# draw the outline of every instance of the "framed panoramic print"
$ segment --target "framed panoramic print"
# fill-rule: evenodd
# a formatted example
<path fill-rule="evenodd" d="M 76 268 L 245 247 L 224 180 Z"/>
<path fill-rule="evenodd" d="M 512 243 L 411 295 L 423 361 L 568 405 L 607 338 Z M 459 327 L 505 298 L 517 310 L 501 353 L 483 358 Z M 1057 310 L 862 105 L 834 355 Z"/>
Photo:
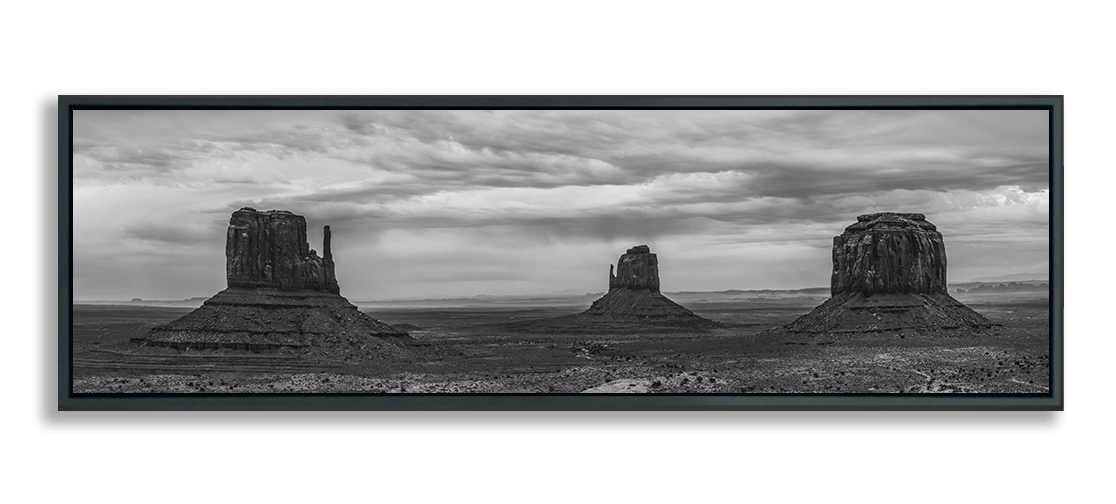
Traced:
<path fill-rule="evenodd" d="M 59 409 L 432 409 L 577 410 L 746 409 L 1062 409 L 1062 96 L 60 96 L 59 101 Z"/>

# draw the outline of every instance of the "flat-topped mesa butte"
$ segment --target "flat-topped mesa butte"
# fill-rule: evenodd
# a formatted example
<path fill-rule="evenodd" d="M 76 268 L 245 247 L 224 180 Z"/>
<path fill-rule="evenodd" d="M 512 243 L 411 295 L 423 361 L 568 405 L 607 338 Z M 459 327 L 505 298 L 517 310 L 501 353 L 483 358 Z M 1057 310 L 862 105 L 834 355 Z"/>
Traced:
<path fill-rule="evenodd" d="M 945 248 L 942 234 L 920 213 L 877 213 L 858 216 L 858 222 L 847 227 L 843 233 L 833 239 L 833 271 L 831 279 L 831 294 L 836 295 L 847 292 L 859 292 L 867 295 L 896 293 L 947 294 Z"/>
<path fill-rule="evenodd" d="M 719 327 L 719 323 L 701 317 L 661 295 L 657 256 L 644 244 L 629 249 L 619 259 L 614 269 L 610 264 L 608 293 L 594 302 L 588 310 L 576 316 L 589 321 L 620 321 L 633 324 L 693 328 L 706 328 Z"/>
<path fill-rule="evenodd" d="M 618 289 L 631 289 L 635 290 L 646 289 L 656 293 L 660 291 L 657 254 L 651 253 L 648 245 L 640 245 L 629 249 L 621 256 L 615 268 L 610 264 L 609 281 L 609 290 Z"/>
<path fill-rule="evenodd" d="M 287 211 L 275 210 L 261 212 L 251 208 L 242 208 L 232 214 L 228 228 L 225 253 L 227 286 L 248 288 L 267 287 L 285 290 L 323 290 L 334 293 L 339 293 L 331 250 L 331 233 L 329 225 L 324 227 L 323 258 L 308 246 L 306 218 Z"/>
<path fill-rule="evenodd" d="M 178 319 L 153 329 L 138 341 L 146 346 L 168 347 L 180 350 L 230 349 L 260 351 L 285 348 L 298 350 L 305 354 L 326 359 L 351 361 L 371 358 L 398 357 L 408 352 L 400 346 L 413 342 L 407 333 L 369 317 L 340 295 L 331 248 L 330 226 L 324 228 L 323 258 L 307 245 L 306 218 L 286 211 L 275 210 L 262 212 L 251 208 L 243 208 L 233 213 L 226 232 L 226 272 L 227 288 L 204 302 L 202 306 Z"/>
<path fill-rule="evenodd" d="M 920 332 L 934 332 L 953 329 L 984 329 L 994 325 L 984 317 L 957 301 L 948 294 L 946 279 L 946 255 L 943 236 L 923 214 L 885 212 L 859 216 L 856 223 L 847 227 L 843 233 L 833 238 L 831 288 L 831 298 L 808 314 L 781 329 L 795 333 L 863 333 L 911 331 Z"/>

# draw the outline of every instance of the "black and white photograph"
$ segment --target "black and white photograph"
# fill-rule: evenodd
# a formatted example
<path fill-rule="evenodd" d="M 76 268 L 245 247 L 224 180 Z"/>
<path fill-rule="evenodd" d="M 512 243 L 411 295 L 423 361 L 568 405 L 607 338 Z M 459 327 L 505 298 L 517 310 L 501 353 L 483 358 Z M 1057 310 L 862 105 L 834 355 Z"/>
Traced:
<path fill-rule="evenodd" d="M 1112 287 L 1116 285 L 1107 223 L 1114 203 L 1113 130 L 1112 7 L 1102 2 L 636 2 L 632 1 L 148 2 L 16 2 L 6 8 L 3 112 L 5 215 L 4 501 L 146 504 L 358 502 L 515 504 L 780 502 L 1045 504 L 1103 501 L 1112 465 Z"/>
<path fill-rule="evenodd" d="M 924 108 L 511 108 L 289 109 L 79 107 L 72 111 L 72 394 L 328 394 L 969 395 L 1050 396 L 1052 387 L 1051 111 L 1049 107 Z"/>

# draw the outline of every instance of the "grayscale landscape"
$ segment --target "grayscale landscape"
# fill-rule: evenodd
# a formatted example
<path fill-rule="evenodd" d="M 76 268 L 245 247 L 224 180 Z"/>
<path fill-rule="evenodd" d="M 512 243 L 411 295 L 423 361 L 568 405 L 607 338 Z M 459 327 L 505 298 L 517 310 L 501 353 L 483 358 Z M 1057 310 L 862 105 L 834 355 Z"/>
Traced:
<path fill-rule="evenodd" d="M 1049 185 L 1045 111 L 99 111 L 75 112 L 73 361 L 74 393 L 835 393 L 839 394 L 1000 393 L 1046 394 L 1050 384 Z"/>

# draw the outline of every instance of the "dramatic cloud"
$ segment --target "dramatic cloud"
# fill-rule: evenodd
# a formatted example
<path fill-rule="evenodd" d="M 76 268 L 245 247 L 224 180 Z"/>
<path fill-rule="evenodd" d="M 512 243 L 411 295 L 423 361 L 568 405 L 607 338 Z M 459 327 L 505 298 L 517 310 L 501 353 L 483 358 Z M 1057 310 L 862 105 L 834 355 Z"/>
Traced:
<path fill-rule="evenodd" d="M 945 233 L 952 279 L 1045 271 L 1048 265 L 1048 119 L 1045 111 L 541 111 L 79 111 L 74 113 L 75 298 L 179 298 L 208 295 L 223 287 L 223 241 L 229 213 L 243 206 L 292 210 L 309 218 L 312 240 L 320 240 L 322 224 L 332 225 L 342 289 L 356 299 L 550 292 L 570 287 L 602 291 L 608 264 L 629 246 L 647 242 L 660 255 L 665 290 L 819 287 L 828 283 L 830 239 L 862 213 L 887 210 L 924 212 Z"/>

